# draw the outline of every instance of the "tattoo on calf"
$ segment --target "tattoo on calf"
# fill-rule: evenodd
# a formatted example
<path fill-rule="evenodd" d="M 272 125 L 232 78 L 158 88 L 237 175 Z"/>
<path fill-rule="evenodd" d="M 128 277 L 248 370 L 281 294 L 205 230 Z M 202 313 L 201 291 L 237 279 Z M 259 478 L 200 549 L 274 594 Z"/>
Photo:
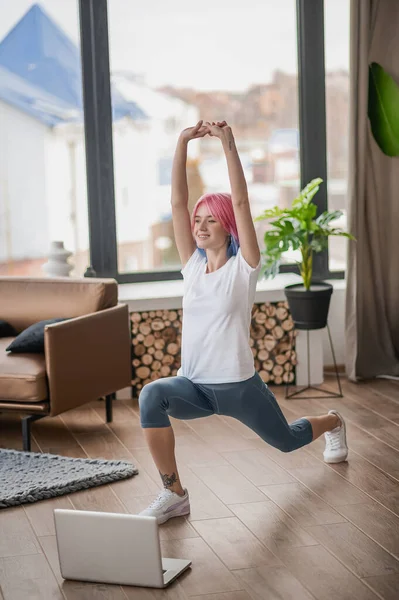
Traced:
<path fill-rule="evenodd" d="M 167 488 L 171 487 L 178 481 L 177 476 L 175 472 L 174 471 L 171 475 L 165 474 L 163 474 L 159 471 L 164 487 Z"/>

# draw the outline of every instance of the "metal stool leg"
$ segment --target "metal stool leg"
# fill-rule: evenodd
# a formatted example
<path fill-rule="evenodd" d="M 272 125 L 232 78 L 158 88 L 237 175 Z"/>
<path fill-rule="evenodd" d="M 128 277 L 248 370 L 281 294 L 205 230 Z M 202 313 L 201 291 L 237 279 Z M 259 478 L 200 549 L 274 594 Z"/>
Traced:
<path fill-rule="evenodd" d="M 329 341 L 334 363 L 334 367 L 339 391 L 339 393 L 333 392 L 330 390 L 317 386 L 310 385 L 310 347 L 309 330 L 307 330 L 307 356 L 308 362 L 307 366 L 308 376 L 308 385 L 289 394 L 287 384 L 286 391 L 286 398 L 291 399 L 295 397 L 302 399 L 307 399 L 328 398 L 332 397 L 337 398 L 343 397 L 341 385 L 338 371 L 332 339 L 328 322 L 327 326 Z M 313 390 L 321 392 L 323 395 L 315 396 L 316 395 L 307 396 L 301 395 L 308 390 Z"/>
<path fill-rule="evenodd" d="M 340 379 L 337 365 L 336 360 L 335 353 L 333 345 L 330 330 L 328 322 L 327 324 L 327 328 L 330 345 L 334 363 L 334 367 L 338 386 L 339 392 L 339 396 L 337 393 L 336 397 L 343 397 Z"/>

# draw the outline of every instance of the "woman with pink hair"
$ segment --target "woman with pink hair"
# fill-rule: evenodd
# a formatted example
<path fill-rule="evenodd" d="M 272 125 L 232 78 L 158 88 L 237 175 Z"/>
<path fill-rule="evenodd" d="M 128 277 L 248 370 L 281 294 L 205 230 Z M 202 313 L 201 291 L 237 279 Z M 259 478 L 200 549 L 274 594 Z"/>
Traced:
<path fill-rule="evenodd" d="M 249 331 L 257 281 L 261 265 L 259 249 L 250 208 L 246 183 L 232 131 L 225 121 L 214 123 L 199 121 L 196 126 L 183 130 L 177 143 L 172 172 L 172 214 L 176 244 L 181 259 L 184 282 L 181 368 L 176 377 L 159 379 L 146 385 L 142 390 L 139 399 L 141 424 L 154 461 L 160 473 L 164 488 L 152 504 L 140 514 L 155 516 L 160 524 L 173 517 L 190 513 L 189 493 L 181 484 L 175 457 L 175 440 L 169 417 L 187 420 L 214 414 L 234 417 L 252 429 L 266 442 L 284 452 L 290 452 L 307 444 L 324 433 L 326 439 L 325 462 L 340 462 L 347 459 L 348 450 L 346 442 L 345 424 L 341 415 L 335 409 L 323 416 L 305 417 L 288 424 L 273 394 L 255 371 L 253 355 L 249 343 Z M 216 193 L 203 195 L 195 205 L 191 218 L 188 209 L 188 191 L 186 169 L 188 141 L 208 135 L 217 138 L 222 145 L 226 159 L 232 193 Z"/>

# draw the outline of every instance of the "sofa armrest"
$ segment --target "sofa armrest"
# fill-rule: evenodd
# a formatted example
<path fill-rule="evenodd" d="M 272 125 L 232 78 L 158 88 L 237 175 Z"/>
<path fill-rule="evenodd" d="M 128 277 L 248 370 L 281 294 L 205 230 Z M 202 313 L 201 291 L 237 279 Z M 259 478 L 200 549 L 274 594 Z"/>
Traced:
<path fill-rule="evenodd" d="M 65 321 L 49 325 L 45 329 L 45 351 L 46 369 L 49 381 L 50 401 L 50 416 L 56 415 L 128 386 L 131 384 L 131 344 L 128 305 L 118 305 L 114 307 Z"/>

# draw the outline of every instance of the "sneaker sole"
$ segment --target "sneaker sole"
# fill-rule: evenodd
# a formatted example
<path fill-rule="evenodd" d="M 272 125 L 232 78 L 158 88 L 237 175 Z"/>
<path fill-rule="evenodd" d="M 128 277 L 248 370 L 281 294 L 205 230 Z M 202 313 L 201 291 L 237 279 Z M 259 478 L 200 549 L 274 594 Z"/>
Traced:
<path fill-rule="evenodd" d="M 345 457 L 339 458 L 330 458 L 326 459 L 323 455 L 324 461 L 325 463 L 334 464 L 340 463 L 342 462 L 346 462 L 348 457 L 348 452 Z"/>
<path fill-rule="evenodd" d="M 172 518 L 183 516 L 190 514 L 190 505 L 186 505 L 181 507 L 177 510 L 171 512 L 157 517 L 157 521 L 158 525 L 165 523 L 167 521 Z"/>

